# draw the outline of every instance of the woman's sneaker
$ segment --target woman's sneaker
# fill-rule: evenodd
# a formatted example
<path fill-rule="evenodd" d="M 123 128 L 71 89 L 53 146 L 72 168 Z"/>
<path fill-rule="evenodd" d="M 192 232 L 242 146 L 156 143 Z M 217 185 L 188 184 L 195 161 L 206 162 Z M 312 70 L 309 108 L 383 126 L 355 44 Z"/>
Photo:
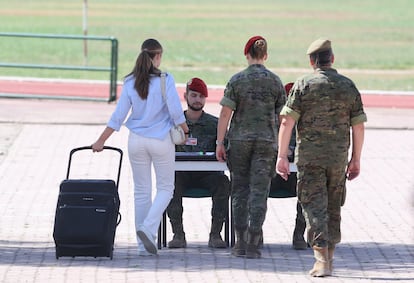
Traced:
<path fill-rule="evenodd" d="M 137 235 L 143 244 L 147 252 L 148 252 L 155 255 L 157 254 L 157 247 L 155 243 L 154 236 L 152 236 L 150 232 L 142 225 L 140 225 L 137 232 Z"/>

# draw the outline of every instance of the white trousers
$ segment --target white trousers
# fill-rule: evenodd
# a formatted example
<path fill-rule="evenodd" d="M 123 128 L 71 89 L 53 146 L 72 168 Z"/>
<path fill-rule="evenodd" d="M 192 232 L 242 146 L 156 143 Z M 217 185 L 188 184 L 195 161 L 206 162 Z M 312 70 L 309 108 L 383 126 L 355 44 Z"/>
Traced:
<path fill-rule="evenodd" d="M 175 157 L 175 145 L 173 144 L 169 135 L 162 141 L 157 139 L 143 137 L 130 132 L 128 142 L 128 153 L 133 175 L 134 185 L 135 226 L 137 231 L 139 226 L 142 225 L 153 235 L 155 239 L 161 219 L 163 213 L 167 207 L 173 195 L 174 187 L 174 179 L 175 173 L 174 169 Z M 156 193 L 154 199 L 152 199 L 152 164 L 154 168 L 156 180 Z M 142 249 L 142 245 L 138 237 L 138 247 Z"/>

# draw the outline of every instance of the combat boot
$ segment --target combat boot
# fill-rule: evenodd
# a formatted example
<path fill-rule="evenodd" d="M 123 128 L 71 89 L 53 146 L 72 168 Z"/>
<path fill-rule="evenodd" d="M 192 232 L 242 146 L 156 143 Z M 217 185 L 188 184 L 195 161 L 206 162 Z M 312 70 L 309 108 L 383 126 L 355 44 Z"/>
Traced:
<path fill-rule="evenodd" d="M 186 248 L 187 244 L 185 236 L 185 233 L 176 233 L 175 235 L 174 233 L 173 239 L 169 242 L 168 243 L 168 248 Z"/>
<path fill-rule="evenodd" d="M 309 271 L 309 274 L 314 277 L 319 277 L 330 276 L 331 272 L 329 267 L 330 265 L 328 255 L 328 247 L 321 247 L 313 246 L 315 261 L 313 268 Z"/>
<path fill-rule="evenodd" d="M 220 234 L 221 231 L 223 226 L 224 220 L 218 219 L 217 217 L 213 217 L 212 221 L 211 230 L 209 238 L 208 247 L 215 248 L 226 248 L 227 246 L 226 242 L 223 241 Z"/>
<path fill-rule="evenodd" d="M 308 245 L 304 238 L 304 234 L 306 227 L 306 223 L 301 221 L 297 219 L 296 221 L 295 228 L 293 234 L 292 245 L 295 250 L 306 250 Z"/>
<path fill-rule="evenodd" d="M 246 255 L 247 235 L 247 229 L 237 229 L 236 227 L 235 231 L 236 241 L 234 246 L 232 249 L 232 255 L 236 256 L 237 257 L 243 257 Z"/>
<path fill-rule="evenodd" d="M 249 229 L 247 236 L 246 259 L 247 258 L 254 259 L 261 258 L 261 251 L 259 248 L 259 243 L 261 237 L 262 239 L 262 233 L 260 232 L 254 232 L 250 230 Z"/>
<path fill-rule="evenodd" d="M 170 218 L 170 220 L 173 232 L 174 235 L 172 240 L 168 243 L 168 248 L 186 248 L 187 244 L 183 227 L 182 220 L 183 219 L 174 219 Z"/>
<path fill-rule="evenodd" d="M 208 247 L 213 248 L 226 248 L 227 246 L 226 242 L 222 240 L 221 235 L 219 233 L 217 234 L 210 233 L 208 245 Z"/>
<path fill-rule="evenodd" d="M 296 215 L 295 226 L 293 234 L 292 243 L 293 248 L 297 250 L 303 250 L 307 249 L 308 245 L 308 244 L 309 243 L 305 242 L 304 235 L 306 227 L 306 224 L 305 219 L 303 213 L 302 207 L 299 201 L 297 201 L 296 208 Z"/>

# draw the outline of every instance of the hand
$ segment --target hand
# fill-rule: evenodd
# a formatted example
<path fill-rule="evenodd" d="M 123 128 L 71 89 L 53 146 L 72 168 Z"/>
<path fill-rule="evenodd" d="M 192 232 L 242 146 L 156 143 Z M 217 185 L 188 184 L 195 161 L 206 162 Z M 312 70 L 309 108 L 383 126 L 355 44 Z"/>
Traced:
<path fill-rule="evenodd" d="M 348 163 L 347 172 L 346 170 L 346 175 L 348 180 L 352 180 L 359 176 L 360 172 L 360 162 L 351 158 L 350 162 Z"/>
<path fill-rule="evenodd" d="M 288 180 L 288 176 L 290 175 L 289 161 L 287 157 L 278 157 L 276 165 L 276 172 L 286 181 Z"/>
<path fill-rule="evenodd" d="M 226 158 L 226 153 L 225 148 L 223 144 L 218 144 L 216 147 L 216 159 L 221 162 L 222 162 L 226 161 L 227 157 Z"/>
<path fill-rule="evenodd" d="M 101 152 L 103 150 L 104 144 L 103 142 L 97 141 L 93 144 L 92 145 L 92 151 L 95 152 Z"/>
<path fill-rule="evenodd" d="M 187 145 L 189 137 L 189 133 L 185 133 L 185 139 L 183 143 L 180 145 Z"/>

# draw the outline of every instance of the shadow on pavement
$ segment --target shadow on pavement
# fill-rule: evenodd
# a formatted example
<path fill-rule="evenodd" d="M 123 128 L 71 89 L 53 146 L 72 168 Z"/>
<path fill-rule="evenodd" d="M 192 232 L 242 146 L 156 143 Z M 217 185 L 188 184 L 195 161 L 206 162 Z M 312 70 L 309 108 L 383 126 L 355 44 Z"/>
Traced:
<path fill-rule="evenodd" d="M 254 260 L 234 257 L 230 255 L 230 249 L 211 249 L 206 247 L 204 243 L 192 243 L 185 249 L 163 249 L 158 256 L 142 257 L 136 256 L 136 245 L 115 245 L 114 260 L 103 257 L 98 258 L 88 257 L 62 257 L 57 260 L 55 256 L 55 247 L 53 242 L 8 241 L 2 240 L 0 244 L 0 265 L 20 265 L 38 267 L 63 266 L 97 266 L 107 268 L 120 268 L 124 269 L 137 268 L 141 270 L 152 269 L 156 266 L 158 270 L 191 271 L 200 271 L 200 265 L 204 271 L 213 270 L 230 269 L 237 270 L 259 270 L 267 272 L 275 271 L 282 273 L 302 273 L 313 265 L 313 258 L 311 249 L 299 251 L 293 250 L 289 244 L 264 244 L 262 259 Z M 344 246 L 339 245 L 335 254 L 334 266 L 336 271 L 346 277 L 346 270 L 392 272 L 398 272 L 414 268 L 414 259 L 412 255 L 414 245 L 394 244 L 387 244 L 371 242 L 363 242 Z M 347 277 L 357 279 L 358 277 Z M 380 280 L 387 280 L 385 277 Z"/>

